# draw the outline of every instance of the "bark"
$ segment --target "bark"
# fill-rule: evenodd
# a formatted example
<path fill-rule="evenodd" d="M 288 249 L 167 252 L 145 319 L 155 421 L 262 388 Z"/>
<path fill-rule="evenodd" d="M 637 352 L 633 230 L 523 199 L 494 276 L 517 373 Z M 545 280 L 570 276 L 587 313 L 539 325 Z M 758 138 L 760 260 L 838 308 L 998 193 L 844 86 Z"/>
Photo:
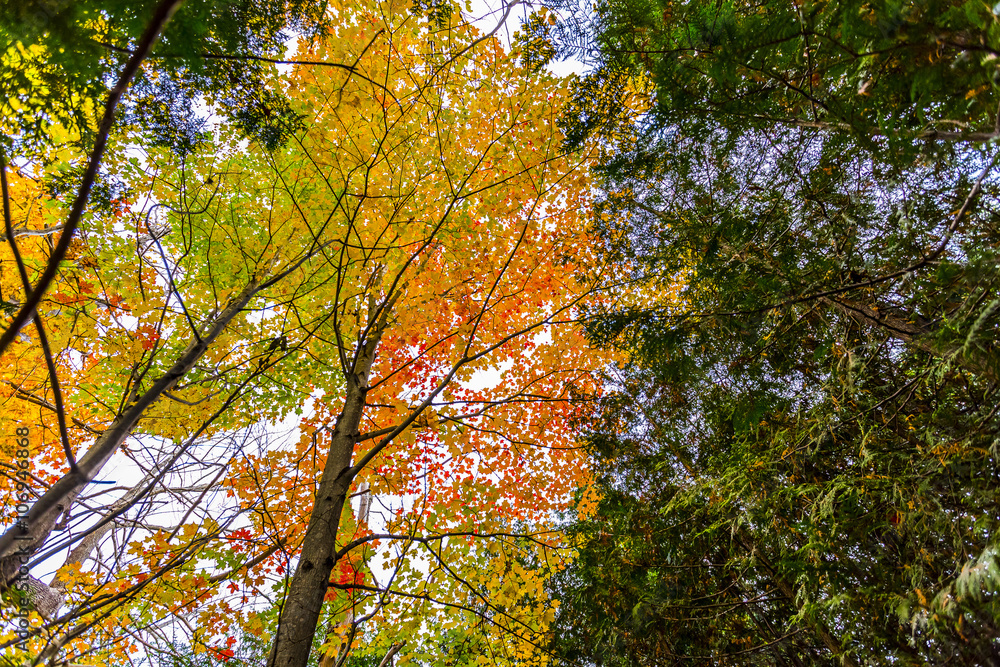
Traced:
<path fill-rule="evenodd" d="M 343 665 L 346 660 L 351 648 L 351 644 L 356 630 L 353 626 L 355 621 L 353 609 L 347 611 L 345 619 L 337 625 L 331 624 L 328 632 L 334 632 L 337 627 L 346 627 L 347 641 L 335 651 L 327 653 L 320 658 L 319 667 L 337 667 Z M 359 527 L 366 527 L 371 500 L 371 495 L 368 482 L 361 482 L 355 495 L 359 496 L 359 506 L 356 516 L 356 522 Z"/>
<path fill-rule="evenodd" d="M 28 597 L 33 608 L 47 621 L 52 620 L 63 604 L 64 598 L 64 591 L 59 591 L 54 589 L 35 577 L 29 575 L 27 583 L 27 589 Z"/>
<path fill-rule="evenodd" d="M 69 507 L 88 484 L 93 481 L 135 427 L 147 409 L 187 373 L 203 355 L 211 344 L 226 328 L 230 322 L 247 304 L 260 287 L 257 283 L 251 283 L 214 321 L 210 329 L 202 336 L 196 335 L 171 368 L 154 382 L 152 386 L 125 409 L 106 431 L 100 435 L 84 456 L 79 459 L 77 469 L 66 473 L 41 496 L 29 510 L 26 521 L 7 529 L 0 537 L 0 587 L 10 586 L 18 576 L 19 569 L 47 540 L 62 513 Z"/>
<path fill-rule="evenodd" d="M 33 577 L 29 578 L 32 603 L 35 609 L 45 620 L 52 620 L 63 605 L 69 581 L 57 571 L 48 585 Z M 88 534 L 72 549 L 64 562 L 64 565 L 77 564 L 82 565 L 114 525 L 113 521 L 107 521 Z M 113 514 L 132 504 L 139 495 L 145 484 L 140 484 L 131 490 L 120 499 L 111 505 L 108 513 Z"/>
<path fill-rule="evenodd" d="M 393 644 L 392 646 L 383 658 L 378 667 L 385 667 L 392 664 L 393 657 L 408 643 L 404 641 L 402 642 Z"/>
<path fill-rule="evenodd" d="M 332 434 L 330 447 L 304 540 L 299 561 L 282 608 L 275 640 L 267 662 L 268 667 L 306 667 L 332 571 L 336 563 L 336 540 L 341 516 L 353 477 L 351 462 L 354 448 L 360 436 L 360 425 L 364 410 L 370 372 L 385 323 L 387 308 L 368 342 L 363 346 L 351 372 L 348 376 L 344 404 Z"/>
<path fill-rule="evenodd" d="M 161 475 L 162 469 L 168 467 L 169 463 L 165 463 L 162 467 L 157 467 L 138 484 L 111 505 L 97 524 L 86 532 L 77 544 L 69 553 L 63 563 L 63 568 L 68 565 L 83 565 L 106 535 L 116 526 L 114 518 L 123 513 L 145 495 L 151 484 L 155 483 Z M 70 580 L 62 575 L 63 569 L 59 569 L 47 585 L 33 577 L 30 578 L 32 585 L 32 601 L 35 608 L 46 620 L 52 620 L 63 605 Z"/>

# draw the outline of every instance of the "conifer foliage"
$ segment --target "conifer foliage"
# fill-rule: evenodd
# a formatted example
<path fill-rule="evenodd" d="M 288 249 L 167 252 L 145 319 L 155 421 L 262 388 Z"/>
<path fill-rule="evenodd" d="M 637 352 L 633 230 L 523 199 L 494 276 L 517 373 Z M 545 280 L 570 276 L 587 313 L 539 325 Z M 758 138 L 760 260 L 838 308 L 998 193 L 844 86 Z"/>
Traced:
<path fill-rule="evenodd" d="M 563 598 L 555 645 L 568 664 L 995 664 L 998 632 L 996 540 L 1000 287 L 997 169 L 996 9 L 977 3 L 845 2 L 606 2 L 566 9 L 577 21 L 563 26 L 562 49 L 590 56 L 595 68 L 577 87 L 578 112 L 570 137 L 606 136 L 598 225 L 602 239 L 649 284 L 673 280 L 684 284 L 679 298 L 604 309 L 591 321 L 591 338 L 627 352 L 588 439 L 600 465 L 602 498 L 595 516 L 574 526 L 582 558 L 553 585 Z M 640 118 L 624 116 L 610 100 L 628 87 L 650 90 L 653 102 Z M 638 142 L 615 142 L 614 127 L 631 129 Z"/>

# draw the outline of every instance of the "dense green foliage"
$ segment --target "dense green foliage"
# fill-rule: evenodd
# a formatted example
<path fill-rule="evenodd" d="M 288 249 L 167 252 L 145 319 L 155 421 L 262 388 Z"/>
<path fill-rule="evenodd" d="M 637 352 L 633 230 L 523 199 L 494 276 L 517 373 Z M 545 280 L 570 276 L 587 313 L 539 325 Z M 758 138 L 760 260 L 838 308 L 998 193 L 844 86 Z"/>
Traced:
<path fill-rule="evenodd" d="M 575 526 L 582 558 L 554 587 L 564 599 L 556 645 L 566 662 L 581 664 L 999 664 L 1000 609 L 996 600 L 1000 419 L 997 414 L 1000 216 L 994 146 L 996 14 L 976 3 L 844 3 L 601 3 L 584 26 L 594 38 L 596 68 L 581 85 L 575 136 L 631 122 L 638 142 L 609 142 L 598 225 L 609 246 L 641 281 L 683 280 L 682 297 L 594 314 L 593 338 L 628 351 L 589 443 L 603 464 L 604 498 L 595 516 Z M 655 107 L 639 120 L 623 119 L 610 99 L 637 80 L 652 82 Z"/>
<path fill-rule="evenodd" d="M 612 71 L 638 71 L 656 80 L 658 118 L 695 134 L 708 132 L 721 118 L 744 129 L 783 125 L 853 130 L 857 139 L 871 147 L 877 135 L 889 140 L 897 150 L 911 147 L 915 136 L 950 136 L 954 133 L 992 132 L 995 126 L 997 63 L 1000 23 L 992 5 L 983 2 L 952 0 L 920 2 L 841 0 L 834 2 L 732 2 L 680 2 L 673 0 L 601 0 L 559 31 L 564 49 L 599 65 L 591 76 L 607 82 Z M 593 123 L 603 120 L 590 114 L 580 120 Z"/>
<path fill-rule="evenodd" d="M 297 119 L 287 100 L 272 85 L 274 60 L 283 58 L 286 42 L 295 31 L 306 37 L 322 29 L 321 10 L 316 3 L 301 0 L 227 0 L 223 2 L 185 2 L 175 14 L 130 93 L 123 117 L 125 128 L 141 128 L 151 145 L 165 145 L 187 153 L 204 134 L 206 102 L 230 117 L 245 134 L 272 148 L 284 142 L 297 127 Z M 47 144 L 60 132 L 67 131 L 80 137 L 81 146 L 87 146 L 94 122 L 95 100 L 102 100 L 145 29 L 158 2 L 5 0 L 0 3 L 0 46 L 6 62 L 0 74 L 0 99 L 4 99 L 5 141 L 18 141 L 14 154 L 31 153 L 36 144 Z"/>

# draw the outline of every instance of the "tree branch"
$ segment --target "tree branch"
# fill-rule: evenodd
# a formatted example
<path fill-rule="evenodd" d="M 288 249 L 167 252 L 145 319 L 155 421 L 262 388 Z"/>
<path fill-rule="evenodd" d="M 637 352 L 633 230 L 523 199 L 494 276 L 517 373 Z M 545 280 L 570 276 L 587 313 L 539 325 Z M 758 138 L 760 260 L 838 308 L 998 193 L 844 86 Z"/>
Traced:
<path fill-rule="evenodd" d="M 14 317 L 0 337 L 0 355 L 4 352 L 34 313 L 42 297 L 54 279 L 61 262 L 65 257 L 88 201 L 90 192 L 96 179 L 114 120 L 117 105 L 165 26 L 184 0 L 162 0 L 154 12 L 153 17 L 139 41 L 138 47 L 127 63 L 116 84 L 109 95 L 86 170 L 59 240 L 50 257 L 46 267 L 26 302 Z"/>

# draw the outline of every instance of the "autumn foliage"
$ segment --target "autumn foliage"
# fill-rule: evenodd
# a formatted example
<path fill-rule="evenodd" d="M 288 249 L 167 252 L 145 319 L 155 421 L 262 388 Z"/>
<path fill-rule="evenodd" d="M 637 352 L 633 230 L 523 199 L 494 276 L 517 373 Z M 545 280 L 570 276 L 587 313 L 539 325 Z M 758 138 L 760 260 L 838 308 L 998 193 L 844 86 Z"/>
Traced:
<path fill-rule="evenodd" d="M 46 329 L 62 394 L 72 461 L 62 447 L 51 378 L 36 332 L 27 326 L 3 354 L 3 434 L 29 428 L 34 493 L 67 512 L 32 515 L 34 574 L 63 603 L 44 615 L 36 604 L 27 640 L 5 630 L 4 655 L 112 664 L 191 651 L 222 661 L 266 653 L 292 623 L 311 544 L 327 555 L 329 571 L 308 627 L 305 656 L 314 645 L 326 662 L 349 652 L 453 664 L 546 663 L 541 647 L 556 606 L 542 586 L 569 554 L 553 524 L 569 506 L 586 515 L 593 502 L 589 470 L 572 430 L 600 388 L 595 374 L 609 359 L 586 343 L 578 323 L 582 307 L 600 301 L 603 270 L 589 231 L 588 153 L 567 153 L 556 121 L 568 95 L 565 82 L 521 67 L 519 56 L 464 22 L 458 8 L 442 5 L 423 13 L 396 1 L 332 6 L 329 34 L 300 44 L 295 67 L 270 74 L 269 86 L 286 97 L 299 129 L 276 149 L 246 139 L 224 118 L 204 126 L 194 143 L 180 147 L 149 140 L 140 120 L 124 118 L 113 131 L 100 176 L 103 198 L 88 208 L 69 254 L 37 310 Z M 29 284 L 38 280 L 72 196 L 51 189 L 57 163 L 11 160 L 8 202 Z M 12 311 L 24 298 L 10 243 L 1 248 L 0 289 Z M 8 503 L 5 518 L 13 525 L 18 508 Z M 14 437 L 2 443 L 12 461 Z"/>

